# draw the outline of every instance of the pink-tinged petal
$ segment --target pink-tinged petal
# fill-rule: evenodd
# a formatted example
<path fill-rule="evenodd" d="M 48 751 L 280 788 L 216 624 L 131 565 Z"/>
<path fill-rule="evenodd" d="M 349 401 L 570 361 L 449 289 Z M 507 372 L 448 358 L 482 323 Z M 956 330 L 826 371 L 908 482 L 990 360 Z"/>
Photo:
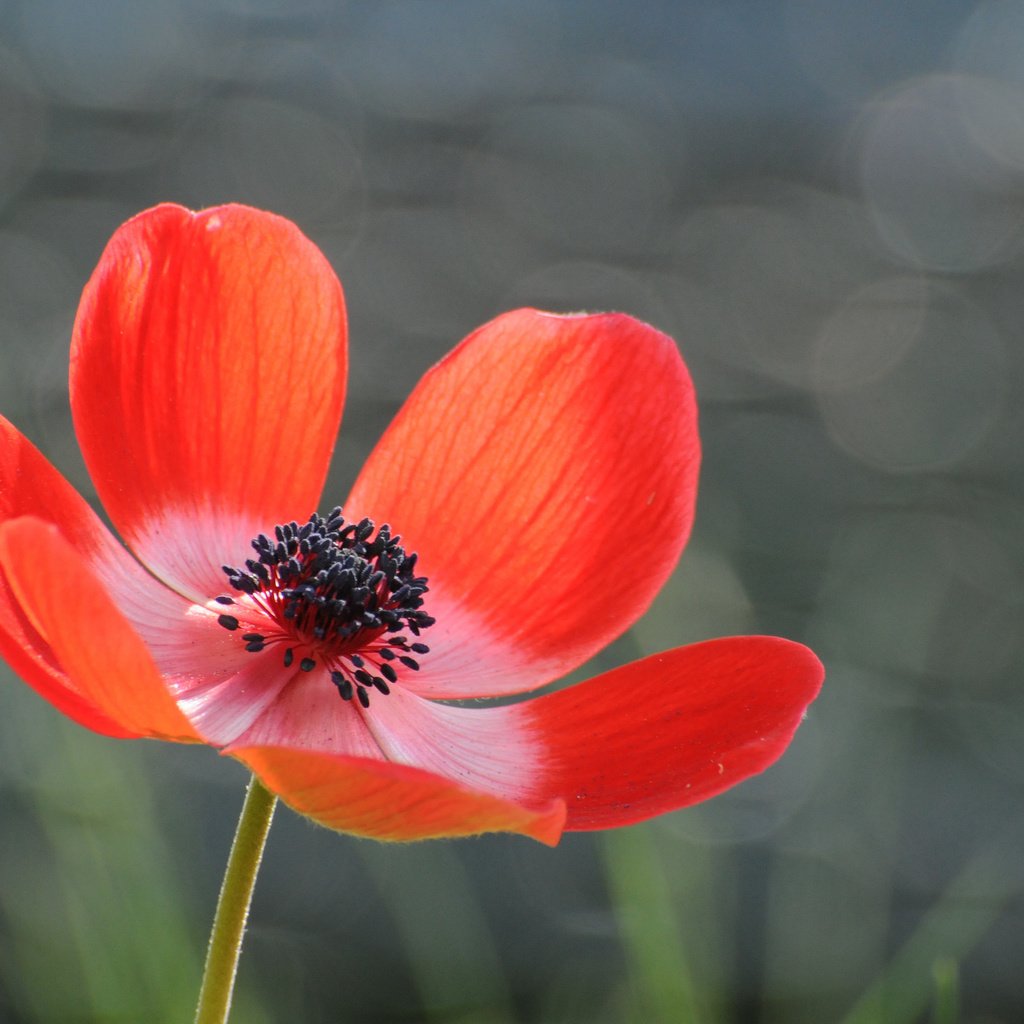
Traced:
<path fill-rule="evenodd" d="M 331 828 L 380 840 L 405 841 L 422 839 L 466 836 L 499 831 L 522 833 L 550 846 L 560 839 L 566 807 L 558 800 L 526 807 L 485 793 L 476 792 L 417 768 L 382 761 L 352 758 L 273 747 L 248 747 L 229 751 L 258 775 L 265 784 L 295 810 Z"/>
<path fill-rule="evenodd" d="M 692 525 L 699 457 L 695 401 L 691 381 L 674 342 L 651 327 L 621 314 L 559 316 L 521 309 L 504 315 L 476 331 L 424 377 L 371 455 L 346 505 L 347 514 L 389 522 L 420 557 L 419 568 L 431 581 L 424 608 L 439 621 L 426 638 L 432 649 L 413 685 L 418 693 L 439 697 L 485 696 L 530 689 L 567 672 L 616 637 L 642 614 L 675 565 Z"/>
<path fill-rule="evenodd" d="M 625 825 L 708 799 L 768 767 L 783 753 L 821 685 L 824 668 L 812 652 L 799 644 L 773 637 L 733 637 L 705 642 L 654 655 L 576 686 L 504 709 L 521 715 L 547 746 L 544 774 L 532 793 L 535 799 L 562 797 L 568 806 L 567 830 L 590 830 Z"/>
<path fill-rule="evenodd" d="M 111 519 L 136 553 L 157 575 L 182 592 L 198 598 L 224 588 L 218 566 L 248 557 L 251 536 L 280 522 L 305 518 L 318 502 L 340 418 L 346 380 L 346 334 L 342 290 L 326 258 L 289 220 L 237 205 L 195 212 L 167 204 L 138 215 L 115 232 L 83 294 L 73 335 L 70 389 L 76 429 L 89 470 Z"/>
<path fill-rule="evenodd" d="M 52 524 L 32 517 L 23 517 L 0 524 L 0 567 L 25 617 L 52 655 L 83 704 L 118 726 L 123 733 L 189 742 L 200 738 L 172 699 L 145 645 L 117 607 L 92 566 Z"/>
<path fill-rule="evenodd" d="M 417 767 L 448 778 L 470 789 L 489 793 L 516 802 L 537 803 L 533 797 L 547 752 L 543 740 L 526 721 L 499 708 L 460 707 L 424 700 L 400 682 L 385 696 L 370 689 L 370 706 L 364 710 L 357 701 L 343 701 L 323 669 L 309 673 L 298 673 L 249 730 L 233 741 L 236 746 L 284 746 L 337 755 L 378 758 Z"/>
<path fill-rule="evenodd" d="M 67 541 L 88 561 L 121 605 L 143 609 L 152 617 L 169 601 L 181 601 L 152 578 L 113 537 L 86 502 L 32 444 L 8 421 L 0 416 L 0 524 L 28 514 L 59 524 Z M 49 645 L 25 616 L 4 575 L 0 572 L 0 656 L 38 693 L 74 720 L 98 732 L 119 737 L 134 735 L 83 699 L 70 684 Z"/>
<path fill-rule="evenodd" d="M 207 623 L 199 640 L 206 641 L 213 658 L 204 657 L 203 651 L 193 651 L 194 668 L 188 664 L 188 641 L 186 637 L 175 646 L 173 658 L 167 655 L 164 660 L 181 664 L 181 673 L 168 672 L 159 658 L 156 663 L 162 669 L 168 686 L 182 711 L 207 742 L 219 746 L 229 743 L 261 715 L 267 705 L 273 702 L 288 679 L 279 657 L 255 657 L 245 651 L 234 637 L 230 637 L 215 625 Z M 226 651 L 212 646 L 222 637 L 235 640 L 234 649 Z"/>
<path fill-rule="evenodd" d="M 397 688 L 386 698 L 373 697 L 364 718 L 388 759 L 428 770 L 474 790 L 530 807 L 561 799 L 567 806 L 566 830 L 587 830 L 625 825 L 705 800 L 769 766 L 782 754 L 821 684 L 823 669 L 816 657 L 802 645 L 772 637 L 739 637 L 710 641 L 655 655 L 558 692 L 510 705 L 463 707 L 430 703 Z"/>
<path fill-rule="evenodd" d="M 387 696 L 371 695 L 369 708 L 362 713 L 369 731 L 387 760 L 418 767 L 448 778 L 471 789 L 489 793 L 518 803 L 537 804 L 536 793 L 541 784 L 544 762 L 548 752 L 543 738 L 516 712 L 502 707 L 456 706 L 424 700 L 398 683 Z"/>
<path fill-rule="evenodd" d="M 706 642 L 652 656 L 556 693 L 505 706 L 455 706 L 424 701 L 399 684 L 387 697 L 372 695 L 369 709 L 360 713 L 387 760 L 424 769 L 473 790 L 529 807 L 560 799 L 568 807 L 566 830 L 584 830 L 624 825 L 707 799 L 767 767 L 781 755 L 821 685 L 823 667 L 804 646 L 772 637 L 736 637 Z"/>
<path fill-rule="evenodd" d="M 320 668 L 310 673 L 296 672 L 284 687 L 279 687 L 275 702 L 261 707 L 261 715 L 243 732 L 236 732 L 231 738 L 231 745 L 239 747 L 278 746 L 362 758 L 380 758 L 382 753 L 363 716 L 352 703 L 344 701 L 331 681 L 326 669 Z M 261 655 L 275 662 L 280 673 L 280 654 L 268 651 Z"/>

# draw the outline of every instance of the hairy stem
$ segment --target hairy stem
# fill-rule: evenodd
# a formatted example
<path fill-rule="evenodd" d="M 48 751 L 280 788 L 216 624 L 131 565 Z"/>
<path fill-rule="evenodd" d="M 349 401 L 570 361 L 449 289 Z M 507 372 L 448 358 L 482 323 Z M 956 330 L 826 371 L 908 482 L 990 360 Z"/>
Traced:
<path fill-rule="evenodd" d="M 194 1024 L 227 1024 L 244 932 L 255 882 L 276 803 L 276 796 L 266 789 L 254 774 L 250 781 L 226 868 L 213 924 Z"/>

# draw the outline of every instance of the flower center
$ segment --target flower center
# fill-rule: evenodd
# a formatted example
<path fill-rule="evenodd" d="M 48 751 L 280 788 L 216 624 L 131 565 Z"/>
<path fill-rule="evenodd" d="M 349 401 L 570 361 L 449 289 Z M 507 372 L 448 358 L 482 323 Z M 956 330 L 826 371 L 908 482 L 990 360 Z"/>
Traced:
<path fill-rule="evenodd" d="M 283 666 L 290 667 L 297 657 L 300 671 L 311 672 L 321 663 L 329 669 L 330 678 L 345 701 L 355 698 L 367 709 L 371 690 L 387 695 L 401 668 L 417 671 L 420 665 L 413 655 L 427 654 L 430 648 L 406 635 L 417 636 L 436 621 L 422 610 L 422 596 L 428 589 L 426 577 L 415 576 L 416 553 L 407 554 L 385 523 L 378 530 L 370 518 L 347 524 L 338 506 L 326 518 L 314 513 L 302 527 L 295 522 L 274 527 L 273 539 L 262 533 L 251 542 L 258 557 L 245 560 L 245 568 L 223 567 L 230 585 L 263 611 L 274 625 L 270 631 L 242 633 L 246 651 L 257 653 L 273 644 L 284 643 Z M 226 612 L 218 616 L 219 625 L 235 632 L 242 626 L 237 616 Z M 219 605 L 232 606 L 237 601 L 228 595 L 215 598 Z"/>

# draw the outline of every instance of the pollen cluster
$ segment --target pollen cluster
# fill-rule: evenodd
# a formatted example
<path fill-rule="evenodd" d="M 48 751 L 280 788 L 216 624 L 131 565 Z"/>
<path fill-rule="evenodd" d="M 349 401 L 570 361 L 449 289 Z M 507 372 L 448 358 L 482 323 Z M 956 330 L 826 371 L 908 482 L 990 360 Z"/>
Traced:
<path fill-rule="evenodd" d="M 407 554 L 386 523 L 377 528 L 370 518 L 347 524 L 338 506 L 326 518 L 314 513 L 304 525 L 294 522 L 274 527 L 272 538 L 262 533 L 251 542 L 257 556 L 246 560 L 243 568 L 223 566 L 229 585 L 245 597 L 218 596 L 217 604 L 236 607 L 238 614 L 223 612 L 216 621 L 227 630 L 239 630 L 247 604 L 255 605 L 271 620 L 273 628 L 241 633 L 247 652 L 258 653 L 275 644 L 284 644 L 282 664 L 308 673 L 323 664 L 342 698 L 368 708 L 371 689 L 386 696 L 402 669 L 419 670 L 416 655 L 428 654 L 429 648 L 414 638 L 435 621 L 421 609 L 428 579 L 415 575 L 416 553 Z"/>

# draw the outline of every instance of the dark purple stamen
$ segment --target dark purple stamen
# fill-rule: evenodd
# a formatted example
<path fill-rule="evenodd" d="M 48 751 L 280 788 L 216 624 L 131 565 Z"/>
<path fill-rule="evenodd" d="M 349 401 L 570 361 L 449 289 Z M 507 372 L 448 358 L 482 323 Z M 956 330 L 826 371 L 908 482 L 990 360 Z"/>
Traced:
<path fill-rule="evenodd" d="M 315 514 L 303 526 L 293 522 L 274 527 L 273 538 L 261 533 L 251 544 L 258 557 L 245 560 L 244 568 L 223 567 L 232 588 L 250 597 L 281 624 L 282 630 L 299 645 L 309 645 L 316 657 L 301 657 L 299 670 L 310 673 L 320 661 L 330 668 L 330 678 L 344 701 L 356 699 L 363 708 L 369 707 L 369 690 L 386 695 L 399 677 L 394 661 L 415 672 L 421 666 L 412 656 L 429 653 L 428 645 L 408 640 L 435 622 L 422 608 L 428 580 L 415 574 L 416 553 L 407 554 L 386 523 L 377 529 L 370 518 L 347 524 L 339 507 L 325 517 Z M 250 632 L 242 635 L 247 651 L 258 652 L 281 638 Z M 239 628 L 238 618 L 220 614 L 218 623 L 229 631 Z M 293 645 L 284 650 L 283 663 L 287 669 L 296 657 Z M 219 604 L 235 604 L 232 597 L 222 596 L 215 599 Z"/>

